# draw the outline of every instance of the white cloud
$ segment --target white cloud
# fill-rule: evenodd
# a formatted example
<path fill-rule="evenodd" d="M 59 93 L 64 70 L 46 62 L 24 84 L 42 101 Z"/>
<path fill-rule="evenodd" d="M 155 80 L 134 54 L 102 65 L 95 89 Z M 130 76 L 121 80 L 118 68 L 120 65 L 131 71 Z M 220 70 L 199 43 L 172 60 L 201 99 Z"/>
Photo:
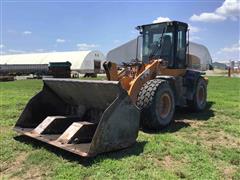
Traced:
<path fill-rule="evenodd" d="M 66 41 L 66 40 L 61 38 L 57 38 L 56 41 L 58 43 L 65 43 Z"/>
<path fill-rule="evenodd" d="M 213 55 L 214 58 L 218 60 L 218 61 L 223 60 L 227 61 L 232 59 L 233 60 L 240 60 L 240 41 L 237 41 L 239 42 L 233 44 L 229 46 L 226 46 L 222 48 L 214 54 Z"/>
<path fill-rule="evenodd" d="M 116 44 L 120 43 L 122 41 L 118 40 L 114 40 L 113 43 Z"/>
<path fill-rule="evenodd" d="M 187 27 L 191 30 L 189 32 L 190 36 L 189 34 L 189 40 L 192 41 L 196 41 L 202 39 L 198 36 L 196 36 L 196 32 L 197 34 L 200 30 L 201 32 L 201 29 L 195 26 L 192 26 L 191 24 L 187 24 L 190 25 Z"/>
<path fill-rule="evenodd" d="M 190 20 L 192 21 L 196 21 L 207 22 L 215 22 L 222 21 L 226 19 L 226 17 L 224 17 L 224 16 L 213 13 L 203 13 L 199 15 L 194 14 L 191 18 L 190 16 Z"/>
<path fill-rule="evenodd" d="M 0 44 L 0 49 L 4 48 L 5 46 L 6 45 Z"/>
<path fill-rule="evenodd" d="M 162 16 L 159 17 L 152 22 L 154 23 L 158 23 L 162 22 L 171 21 L 171 19 L 167 17 L 160 17 Z"/>
<path fill-rule="evenodd" d="M 222 5 L 222 6 L 216 9 L 216 13 L 221 14 L 227 16 L 231 16 L 235 17 L 238 16 L 239 18 L 240 14 L 239 15 L 240 11 L 240 1 L 238 0 L 225 0 Z"/>
<path fill-rule="evenodd" d="M 227 47 L 222 48 L 219 52 L 219 53 L 226 52 L 239 52 L 240 54 L 240 40 L 239 42 Z"/>
<path fill-rule="evenodd" d="M 202 39 L 198 36 L 193 36 L 195 35 L 189 37 L 190 42 L 191 41 L 194 41 Z"/>
<path fill-rule="evenodd" d="M 93 44 L 80 43 L 75 46 L 77 46 L 79 50 L 89 50 L 94 48 L 99 47 L 99 45 Z"/>
<path fill-rule="evenodd" d="M 200 31 L 201 29 L 195 26 L 192 26 L 191 24 L 187 24 L 189 25 L 188 28 L 190 29 L 190 33 L 196 33 Z"/>
<path fill-rule="evenodd" d="M 240 1 L 238 0 L 225 0 L 222 5 L 213 12 L 204 12 L 199 15 L 194 14 L 194 15 L 190 17 L 190 20 L 193 21 L 210 22 L 217 22 L 226 20 L 228 18 L 235 21 L 239 18 L 240 14 Z"/>
<path fill-rule="evenodd" d="M 32 32 L 27 30 L 23 32 L 24 35 L 28 35 L 32 34 Z"/>
<path fill-rule="evenodd" d="M 25 53 L 25 51 L 21 50 L 12 49 L 8 49 L 8 52 L 11 54 L 18 54 Z"/>
<path fill-rule="evenodd" d="M 36 49 L 36 52 L 44 52 L 46 50 L 42 49 Z"/>

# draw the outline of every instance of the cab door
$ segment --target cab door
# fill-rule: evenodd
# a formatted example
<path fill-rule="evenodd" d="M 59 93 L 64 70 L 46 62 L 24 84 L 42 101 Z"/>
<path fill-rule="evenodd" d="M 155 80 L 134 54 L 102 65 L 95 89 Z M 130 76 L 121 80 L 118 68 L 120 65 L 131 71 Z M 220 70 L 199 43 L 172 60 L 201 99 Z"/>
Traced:
<path fill-rule="evenodd" d="M 181 68 L 182 69 L 186 67 L 186 43 L 187 45 L 186 41 L 187 27 L 182 25 L 179 25 L 177 29 L 177 37 L 176 54 L 176 62 L 177 68 Z"/>

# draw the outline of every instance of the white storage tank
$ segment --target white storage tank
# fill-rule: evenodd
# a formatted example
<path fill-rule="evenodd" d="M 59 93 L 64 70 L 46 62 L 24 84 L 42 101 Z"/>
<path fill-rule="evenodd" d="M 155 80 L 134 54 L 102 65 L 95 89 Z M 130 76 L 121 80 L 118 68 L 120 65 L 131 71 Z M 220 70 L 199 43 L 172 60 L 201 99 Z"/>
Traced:
<path fill-rule="evenodd" d="M 136 56 L 139 60 L 143 59 L 141 58 L 142 46 L 142 37 L 140 36 L 137 41 L 137 38 L 132 40 L 125 43 L 120 46 L 113 49 L 108 52 L 106 58 L 109 61 L 111 61 L 116 63 L 120 65 L 123 63 L 121 62 L 129 62 L 133 59 L 136 59 Z M 190 56 L 192 57 L 198 57 L 194 59 L 198 59 L 199 63 L 199 65 L 197 69 L 205 70 L 209 69 L 209 65 L 213 64 L 212 63 L 212 59 L 210 54 L 207 48 L 203 45 L 192 42 L 189 42 L 189 54 L 194 56 Z M 137 47 L 138 44 L 138 49 Z"/>
<path fill-rule="evenodd" d="M 142 43 L 142 39 L 140 36 L 137 40 L 137 38 L 129 41 L 111 50 L 107 53 L 106 60 L 114 62 L 120 65 L 123 62 L 127 63 L 134 59 L 138 58 L 140 60 L 142 59 L 141 55 L 142 49 L 141 51 Z M 138 48 L 137 50 L 137 46 L 138 44 Z"/>
<path fill-rule="evenodd" d="M 200 70 L 203 70 L 204 71 L 209 69 L 209 65 L 212 65 L 212 59 L 210 54 L 207 48 L 203 45 L 193 42 L 189 42 L 189 54 L 194 56 L 198 58 L 200 62 L 199 65 Z"/>

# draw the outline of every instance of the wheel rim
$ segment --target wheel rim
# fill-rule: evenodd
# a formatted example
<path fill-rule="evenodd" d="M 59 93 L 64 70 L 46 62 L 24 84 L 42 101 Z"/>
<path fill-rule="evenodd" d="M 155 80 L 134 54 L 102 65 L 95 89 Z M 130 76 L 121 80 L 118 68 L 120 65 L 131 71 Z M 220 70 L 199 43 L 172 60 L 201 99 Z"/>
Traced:
<path fill-rule="evenodd" d="M 200 105 L 204 104 L 205 100 L 205 91 L 203 86 L 200 86 L 197 94 L 198 101 L 199 105 Z"/>
<path fill-rule="evenodd" d="M 171 110 L 171 98 L 169 94 L 168 93 L 164 93 L 160 98 L 160 106 L 159 110 L 160 116 L 162 119 L 166 118 L 169 114 Z"/>

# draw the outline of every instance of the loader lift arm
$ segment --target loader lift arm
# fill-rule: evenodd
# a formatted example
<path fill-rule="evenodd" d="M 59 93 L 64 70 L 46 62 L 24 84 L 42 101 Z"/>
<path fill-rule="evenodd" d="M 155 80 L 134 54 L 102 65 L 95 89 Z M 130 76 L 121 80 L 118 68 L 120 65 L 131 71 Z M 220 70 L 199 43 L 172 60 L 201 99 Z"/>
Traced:
<path fill-rule="evenodd" d="M 157 73 L 160 69 L 164 67 L 164 61 L 162 60 L 155 60 L 148 64 L 138 64 L 140 63 L 135 64 L 131 64 L 130 63 L 129 68 L 125 68 L 119 72 L 118 71 L 117 66 L 115 63 L 111 62 L 105 62 L 103 66 L 105 70 L 107 77 L 108 80 L 115 81 L 119 81 L 121 85 L 128 93 L 128 94 L 134 103 L 136 103 L 138 93 L 139 93 L 142 86 L 148 81 L 155 78 L 158 74 Z"/>

